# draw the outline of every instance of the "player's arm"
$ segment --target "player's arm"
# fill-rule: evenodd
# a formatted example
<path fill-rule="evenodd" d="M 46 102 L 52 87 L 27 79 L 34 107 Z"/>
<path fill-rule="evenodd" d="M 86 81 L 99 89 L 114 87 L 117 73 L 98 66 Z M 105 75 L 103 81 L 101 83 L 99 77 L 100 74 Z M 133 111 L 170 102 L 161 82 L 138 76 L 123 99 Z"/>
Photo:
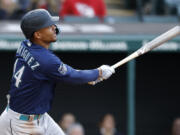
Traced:
<path fill-rule="evenodd" d="M 77 70 L 59 60 L 55 60 L 57 61 L 51 61 L 51 65 L 50 63 L 46 68 L 46 72 L 48 77 L 52 80 L 58 82 L 62 82 L 76 84 L 81 84 L 90 82 L 98 80 L 98 83 L 100 79 L 101 81 L 110 77 L 114 71 L 114 70 L 112 71 L 109 66 L 105 66 L 105 65 L 95 69 L 87 70 Z"/>
<path fill-rule="evenodd" d="M 99 71 L 98 69 L 84 70 L 77 70 L 63 63 L 55 65 L 54 64 L 47 74 L 48 77 L 52 80 L 58 82 L 62 82 L 74 84 L 81 84 L 96 80 L 99 76 Z"/>

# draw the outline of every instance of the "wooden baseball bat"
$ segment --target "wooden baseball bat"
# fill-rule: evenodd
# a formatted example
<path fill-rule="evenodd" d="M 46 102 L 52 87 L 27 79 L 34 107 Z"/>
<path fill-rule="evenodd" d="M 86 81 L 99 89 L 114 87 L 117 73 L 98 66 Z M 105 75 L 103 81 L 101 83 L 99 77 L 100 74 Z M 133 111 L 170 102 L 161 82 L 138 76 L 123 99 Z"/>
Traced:
<path fill-rule="evenodd" d="M 180 26 L 176 26 L 166 32 L 157 37 L 151 41 L 147 43 L 136 51 L 130 55 L 116 63 L 117 64 L 112 65 L 111 67 L 115 69 L 135 58 L 146 53 L 159 46 L 171 39 L 179 35 L 180 33 Z M 95 81 L 89 82 L 88 84 L 94 85 L 98 82 L 102 80 L 97 80 L 97 82 Z"/>
<path fill-rule="evenodd" d="M 130 55 L 120 61 L 113 65 L 111 67 L 115 69 L 118 67 L 120 67 L 122 65 L 135 58 L 146 53 L 159 46 L 171 39 L 179 35 L 180 33 L 180 26 L 176 26 L 166 32 L 157 37 L 151 41 L 147 43 L 139 49 Z"/>

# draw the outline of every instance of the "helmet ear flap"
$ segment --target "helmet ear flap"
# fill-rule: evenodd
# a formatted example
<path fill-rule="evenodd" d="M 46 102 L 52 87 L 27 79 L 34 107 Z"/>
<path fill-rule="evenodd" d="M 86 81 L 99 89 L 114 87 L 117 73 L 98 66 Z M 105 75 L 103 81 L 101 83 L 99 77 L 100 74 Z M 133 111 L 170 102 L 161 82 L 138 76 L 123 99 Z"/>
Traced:
<path fill-rule="evenodd" d="M 60 32 L 60 31 L 56 25 L 54 26 L 56 27 L 55 29 L 57 36 Z"/>

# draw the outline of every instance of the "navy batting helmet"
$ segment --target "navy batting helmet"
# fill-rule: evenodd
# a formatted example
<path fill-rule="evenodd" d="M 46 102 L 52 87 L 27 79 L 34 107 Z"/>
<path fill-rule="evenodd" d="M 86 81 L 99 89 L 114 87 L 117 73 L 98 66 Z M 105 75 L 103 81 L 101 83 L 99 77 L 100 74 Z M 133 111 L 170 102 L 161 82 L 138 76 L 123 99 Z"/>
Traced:
<path fill-rule="evenodd" d="M 21 21 L 21 28 L 23 33 L 27 39 L 30 39 L 32 37 L 33 33 L 39 30 L 40 29 L 54 25 L 56 26 L 56 34 L 60 33 L 59 32 L 59 30 L 55 24 L 56 23 L 54 22 L 59 20 L 59 16 L 58 18 L 56 17 L 53 18 L 47 10 L 43 9 L 37 9 L 30 11 L 24 15 Z"/>

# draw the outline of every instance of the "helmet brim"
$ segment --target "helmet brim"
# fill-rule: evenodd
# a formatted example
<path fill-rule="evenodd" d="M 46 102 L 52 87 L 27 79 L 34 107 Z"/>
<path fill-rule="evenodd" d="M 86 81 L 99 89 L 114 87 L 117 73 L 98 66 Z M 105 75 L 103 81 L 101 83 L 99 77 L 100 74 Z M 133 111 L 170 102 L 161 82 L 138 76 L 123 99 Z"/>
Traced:
<path fill-rule="evenodd" d="M 51 18 L 53 22 L 57 23 L 58 21 L 59 23 L 60 17 L 58 16 L 52 16 Z"/>

